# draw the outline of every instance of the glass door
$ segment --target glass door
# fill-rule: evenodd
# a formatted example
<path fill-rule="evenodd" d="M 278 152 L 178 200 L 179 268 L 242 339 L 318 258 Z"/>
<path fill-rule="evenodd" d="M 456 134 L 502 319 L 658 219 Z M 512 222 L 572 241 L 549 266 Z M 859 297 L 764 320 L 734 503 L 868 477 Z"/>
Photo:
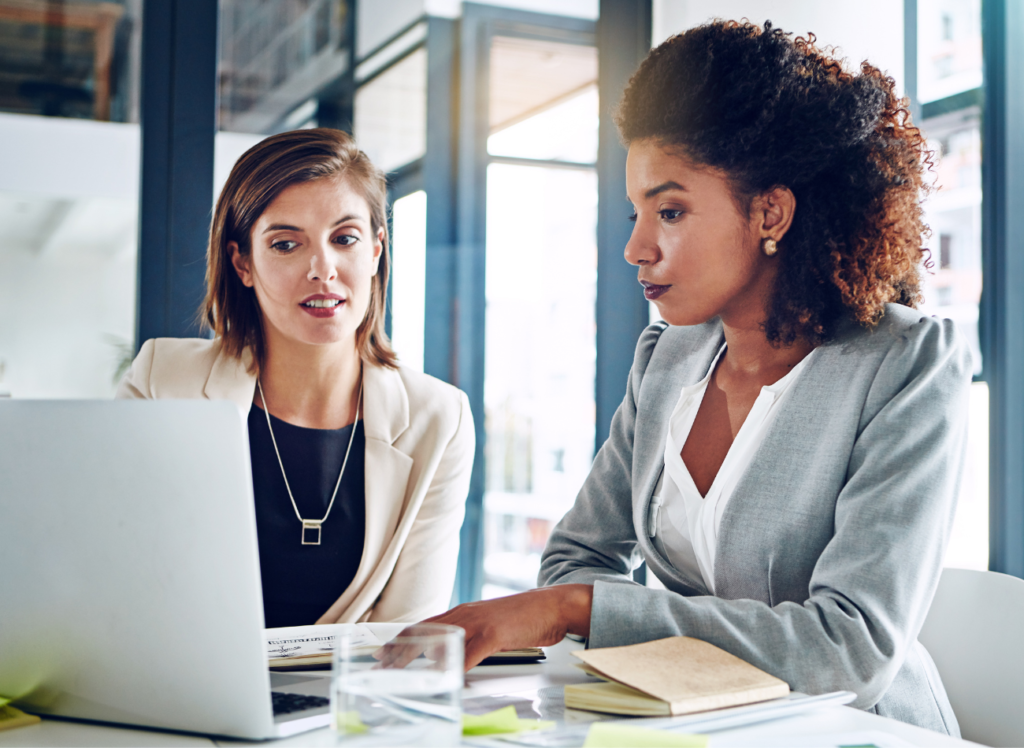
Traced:
<path fill-rule="evenodd" d="M 487 144 L 486 197 L 485 450 L 483 598 L 495 597 L 535 587 L 542 550 L 554 525 L 571 506 L 593 460 L 595 411 L 595 338 L 597 181 L 595 168 L 598 118 L 596 49 L 588 46 L 496 35 L 490 46 L 490 128 Z"/>

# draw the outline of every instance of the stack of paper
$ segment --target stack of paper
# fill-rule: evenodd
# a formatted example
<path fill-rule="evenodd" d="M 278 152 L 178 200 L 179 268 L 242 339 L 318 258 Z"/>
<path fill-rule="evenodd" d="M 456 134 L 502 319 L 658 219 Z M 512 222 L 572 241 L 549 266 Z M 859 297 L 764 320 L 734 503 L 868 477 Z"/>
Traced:
<path fill-rule="evenodd" d="M 353 654 L 369 656 L 384 644 L 365 624 L 332 624 L 330 625 L 286 627 L 269 629 L 265 631 L 269 668 L 276 670 L 305 670 L 330 668 L 337 639 L 342 630 L 349 634 Z"/>

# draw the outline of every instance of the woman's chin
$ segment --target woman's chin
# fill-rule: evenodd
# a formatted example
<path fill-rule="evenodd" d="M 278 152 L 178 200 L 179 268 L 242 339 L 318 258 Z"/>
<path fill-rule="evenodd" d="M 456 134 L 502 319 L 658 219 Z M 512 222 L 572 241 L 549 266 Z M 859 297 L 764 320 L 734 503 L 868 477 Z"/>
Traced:
<path fill-rule="evenodd" d="M 315 334 L 304 336 L 303 340 L 307 345 L 320 346 L 324 346 L 353 345 L 355 340 L 355 330 L 327 330 L 325 331 L 319 331 Z"/>
<path fill-rule="evenodd" d="M 320 324 L 311 326 L 306 324 L 293 326 L 289 329 L 279 329 L 279 333 L 291 344 L 306 346 L 330 346 L 346 344 L 354 345 L 356 330 L 350 325 L 328 324 Z"/>
<path fill-rule="evenodd" d="M 659 314 L 664 321 L 671 326 L 690 326 L 703 324 L 709 320 L 709 317 L 696 313 L 691 310 L 665 309 L 659 306 L 658 310 Z"/>

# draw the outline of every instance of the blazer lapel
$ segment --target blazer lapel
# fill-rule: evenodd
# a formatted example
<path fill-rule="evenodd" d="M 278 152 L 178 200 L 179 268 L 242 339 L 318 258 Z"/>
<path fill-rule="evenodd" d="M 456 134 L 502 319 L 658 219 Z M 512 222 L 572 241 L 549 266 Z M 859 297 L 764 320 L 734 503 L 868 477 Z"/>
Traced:
<path fill-rule="evenodd" d="M 384 563 L 406 508 L 408 484 L 414 459 L 392 445 L 409 426 L 409 403 L 405 388 L 398 371 L 364 363 L 363 374 L 363 426 L 365 437 L 365 453 L 364 460 L 365 532 L 362 556 L 354 578 L 345 591 L 319 619 L 317 623 L 340 623 L 355 622 L 372 607 L 391 574 L 394 564 L 393 558 Z"/>
<path fill-rule="evenodd" d="M 251 352 L 247 347 L 240 360 L 229 355 L 221 348 L 215 361 L 203 390 L 204 397 L 211 400 L 229 400 L 236 403 L 243 414 L 247 414 L 252 405 L 256 384 L 256 376 L 248 370 L 253 358 Z"/>
<path fill-rule="evenodd" d="M 396 370 L 365 363 L 363 368 L 364 404 L 364 428 L 367 439 L 376 439 L 391 445 L 410 426 L 410 410 L 408 396 L 400 375 Z"/>
<path fill-rule="evenodd" d="M 718 535 L 718 549 L 715 566 L 716 593 L 722 597 L 750 596 L 749 591 L 735 592 L 737 583 L 736 560 L 729 554 L 739 538 L 755 538 L 756 548 L 746 546 L 744 559 L 748 561 L 787 547 L 776 535 L 780 528 L 789 527 L 797 510 L 800 491 L 808 481 L 822 491 L 815 474 L 823 466 L 809 462 L 811 454 L 820 456 L 821 446 L 839 442 L 842 436 L 830 428 L 832 404 L 843 402 L 850 393 L 851 364 L 844 343 L 844 336 L 855 329 L 855 324 L 845 320 L 840 325 L 834 338 L 814 351 L 814 357 L 792 386 L 788 399 L 771 424 L 745 473 L 736 485 L 721 518 Z M 848 449 L 839 445 L 837 454 L 848 455 Z M 788 547 L 786 553 L 797 553 L 799 549 Z M 749 533 L 752 521 L 758 528 Z"/>
<path fill-rule="evenodd" d="M 699 327 L 669 327 L 662 333 L 645 371 L 637 404 L 636 427 L 634 433 L 633 474 L 634 526 L 644 555 L 665 570 L 672 572 L 676 579 L 698 594 L 704 595 L 709 593 L 702 579 L 693 579 L 673 567 L 656 549 L 650 539 L 648 526 L 650 503 L 664 467 L 664 453 L 670 418 L 683 387 L 695 384 L 703 378 L 723 342 L 721 323 L 716 319 Z"/>
<path fill-rule="evenodd" d="M 366 436 L 365 475 L 366 528 L 363 556 L 353 589 L 360 580 L 368 578 L 390 545 L 406 507 L 408 481 L 414 459 L 392 445 L 409 426 L 410 417 L 408 396 L 399 373 L 392 369 L 366 364 L 364 368 L 364 431 Z"/>

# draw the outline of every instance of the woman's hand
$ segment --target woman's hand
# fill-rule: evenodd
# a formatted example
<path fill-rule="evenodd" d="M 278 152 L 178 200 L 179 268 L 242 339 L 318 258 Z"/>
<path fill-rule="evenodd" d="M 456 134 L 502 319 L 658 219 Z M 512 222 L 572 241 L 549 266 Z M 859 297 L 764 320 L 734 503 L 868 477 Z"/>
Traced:
<path fill-rule="evenodd" d="M 488 656 L 498 651 L 556 644 L 562 640 L 567 632 L 588 637 L 593 591 L 592 585 L 568 584 L 543 588 L 492 600 L 462 604 L 443 614 L 427 619 L 426 623 L 440 623 L 458 626 L 465 630 L 465 670 L 469 670 Z M 383 667 L 402 667 L 420 652 L 408 653 L 397 648 L 390 650 L 386 645 L 378 655 Z"/>
<path fill-rule="evenodd" d="M 541 588 L 506 597 L 485 601 L 462 604 L 443 614 L 430 618 L 427 622 L 455 625 L 465 629 L 465 667 L 467 671 L 491 654 L 503 650 L 555 645 L 563 639 L 566 632 L 589 637 L 590 619 L 593 590 L 591 585 L 570 584 Z"/>

